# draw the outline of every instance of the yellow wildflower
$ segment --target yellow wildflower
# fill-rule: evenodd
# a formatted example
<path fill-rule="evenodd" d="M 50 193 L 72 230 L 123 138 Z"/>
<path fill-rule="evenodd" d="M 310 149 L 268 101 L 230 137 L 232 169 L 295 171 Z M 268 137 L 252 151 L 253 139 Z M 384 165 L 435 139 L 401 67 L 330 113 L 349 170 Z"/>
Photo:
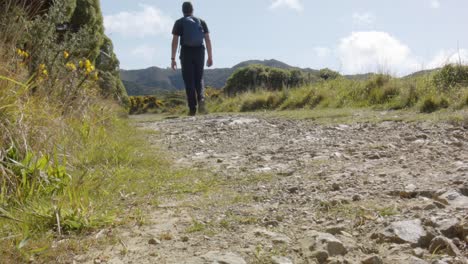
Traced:
<path fill-rule="evenodd" d="M 77 69 L 75 64 L 70 62 L 66 64 L 66 66 L 67 70 L 72 71 L 76 71 Z"/>
<path fill-rule="evenodd" d="M 83 68 L 84 64 L 83 65 L 83 61 L 80 60 L 79 63 L 79 68 Z"/>
<path fill-rule="evenodd" d="M 99 76 L 98 72 L 95 72 L 93 76 L 95 81 L 98 81 L 99 80 Z"/>
<path fill-rule="evenodd" d="M 17 52 L 17 55 L 25 59 L 29 58 L 29 53 L 21 49 L 17 49 L 16 54 Z"/>
<path fill-rule="evenodd" d="M 46 69 L 46 68 L 45 64 L 40 64 L 39 66 L 39 70 L 42 71 Z"/>
<path fill-rule="evenodd" d="M 67 59 L 69 58 L 70 54 L 66 51 L 64 51 L 63 54 L 64 58 Z"/>
<path fill-rule="evenodd" d="M 48 72 L 47 69 L 44 69 L 42 72 L 42 73 L 44 76 L 48 76 Z"/>

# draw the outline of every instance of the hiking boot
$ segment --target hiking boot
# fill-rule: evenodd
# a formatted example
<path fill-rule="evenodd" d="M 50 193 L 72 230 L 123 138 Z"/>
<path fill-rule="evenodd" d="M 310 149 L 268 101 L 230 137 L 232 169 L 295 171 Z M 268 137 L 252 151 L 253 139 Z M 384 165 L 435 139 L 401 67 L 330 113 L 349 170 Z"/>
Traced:
<path fill-rule="evenodd" d="M 198 112 L 201 114 L 207 114 L 206 106 L 204 101 L 201 101 L 200 103 L 199 101 Z"/>
<path fill-rule="evenodd" d="M 187 115 L 192 116 L 196 116 L 196 110 L 189 110 L 189 114 Z"/>

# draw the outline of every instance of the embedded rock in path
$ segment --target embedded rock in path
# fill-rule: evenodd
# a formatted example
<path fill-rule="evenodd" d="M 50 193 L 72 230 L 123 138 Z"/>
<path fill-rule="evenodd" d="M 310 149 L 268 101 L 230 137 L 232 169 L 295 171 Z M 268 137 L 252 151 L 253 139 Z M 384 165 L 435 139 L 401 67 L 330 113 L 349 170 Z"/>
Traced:
<path fill-rule="evenodd" d="M 345 255 L 348 251 L 345 247 L 341 241 L 331 234 L 314 231 L 307 233 L 307 237 L 299 241 L 304 255 L 309 258 L 315 258 L 319 263 L 323 263 L 330 257 L 334 256 Z"/>
<path fill-rule="evenodd" d="M 208 261 L 213 264 L 247 264 L 245 260 L 243 258 L 236 254 L 231 252 L 224 252 L 213 251 L 209 252 L 201 257 L 205 260 Z"/>
<path fill-rule="evenodd" d="M 383 261 L 379 256 L 375 255 L 370 257 L 369 257 L 365 259 L 360 263 L 364 264 L 383 264 Z"/>
<path fill-rule="evenodd" d="M 283 257 L 273 256 L 271 260 L 272 262 L 272 264 L 293 264 L 292 260 L 286 257 Z"/>
<path fill-rule="evenodd" d="M 441 201 L 446 204 L 456 208 L 468 209 L 468 196 L 466 196 L 455 190 L 451 190 L 443 194 L 439 197 L 440 201 Z"/>
<path fill-rule="evenodd" d="M 275 244 L 289 244 L 291 241 L 292 240 L 288 237 L 286 235 L 277 233 L 262 229 L 257 229 L 253 232 L 257 236 L 262 236 L 271 239 L 271 241 Z"/>
<path fill-rule="evenodd" d="M 422 225 L 421 220 L 417 219 L 415 220 L 411 220 L 395 222 L 391 224 L 383 230 L 373 234 L 370 238 L 377 239 L 379 243 L 387 242 L 394 243 L 402 244 L 407 243 L 414 247 L 424 247 L 428 245 L 433 236 L 425 231 Z"/>
<path fill-rule="evenodd" d="M 454 238 L 456 237 L 463 238 L 463 226 L 461 225 L 459 220 L 455 218 L 450 218 L 452 219 L 445 219 L 436 223 L 437 225 L 437 229 L 445 236 L 449 238 Z"/>

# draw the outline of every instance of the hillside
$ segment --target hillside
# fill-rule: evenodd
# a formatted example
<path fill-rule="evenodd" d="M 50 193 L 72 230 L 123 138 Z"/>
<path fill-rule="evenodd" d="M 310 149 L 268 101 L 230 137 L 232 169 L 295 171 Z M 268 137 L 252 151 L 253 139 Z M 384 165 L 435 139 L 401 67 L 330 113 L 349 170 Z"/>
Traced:
<path fill-rule="evenodd" d="M 130 96 L 151 95 L 165 91 L 184 90 L 184 85 L 180 70 L 173 71 L 169 68 L 150 67 L 146 69 L 130 70 L 121 70 L 121 77 L 127 91 Z M 223 88 L 226 84 L 227 80 L 237 69 L 251 65 L 257 64 L 270 67 L 282 69 L 297 69 L 318 76 L 319 70 L 308 68 L 301 68 L 292 66 L 277 60 L 272 59 L 270 60 L 250 60 L 239 63 L 230 68 L 205 69 L 205 85 L 216 88 Z M 367 73 L 365 74 L 345 75 L 344 77 L 351 80 L 365 80 L 375 75 L 375 73 Z M 427 70 L 411 74 L 402 78 L 410 78 L 432 73 L 435 70 Z"/>
<path fill-rule="evenodd" d="M 168 68 L 150 67 L 150 68 L 138 70 L 121 70 L 121 77 L 129 95 L 151 95 L 162 91 L 179 90 L 184 90 L 184 85 L 180 70 L 174 71 Z M 218 88 L 224 87 L 228 78 L 233 74 L 236 69 L 255 64 L 284 69 L 300 69 L 279 61 L 273 59 L 271 60 L 251 60 L 239 63 L 231 68 L 205 69 L 205 85 Z M 318 71 L 310 69 L 301 69 L 306 72 L 317 73 Z"/>

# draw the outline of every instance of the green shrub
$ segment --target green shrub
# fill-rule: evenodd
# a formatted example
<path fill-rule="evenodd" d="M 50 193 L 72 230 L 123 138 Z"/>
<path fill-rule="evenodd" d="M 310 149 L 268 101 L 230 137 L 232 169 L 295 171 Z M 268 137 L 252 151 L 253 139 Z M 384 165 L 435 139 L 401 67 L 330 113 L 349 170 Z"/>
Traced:
<path fill-rule="evenodd" d="M 396 83 L 387 83 L 382 87 L 377 87 L 372 89 L 369 96 L 369 101 L 371 105 L 374 105 L 387 103 L 393 99 L 394 97 L 398 96 L 400 92 L 400 88 L 398 87 Z"/>
<path fill-rule="evenodd" d="M 468 85 L 468 66 L 460 65 L 448 64 L 441 69 L 437 71 L 437 72 L 433 77 L 433 81 L 438 89 L 442 91 L 447 91 L 454 87 L 462 85 Z"/>
<path fill-rule="evenodd" d="M 420 107 L 420 111 L 424 113 L 431 113 L 444 108 L 448 108 L 449 106 L 449 102 L 445 97 L 441 96 L 426 96 L 422 101 Z"/>
<path fill-rule="evenodd" d="M 235 95 L 250 91 L 255 91 L 259 89 L 262 89 L 274 91 L 282 90 L 284 88 L 290 88 L 299 86 L 306 82 L 306 78 L 304 74 L 297 70 L 287 70 L 276 68 L 259 65 L 249 65 L 251 66 L 244 67 L 237 70 L 228 78 L 224 91 L 228 96 L 235 96 Z"/>
<path fill-rule="evenodd" d="M 338 72 L 332 70 L 327 68 L 326 68 L 319 70 L 319 77 L 323 80 L 331 80 L 336 79 L 341 76 Z"/>

